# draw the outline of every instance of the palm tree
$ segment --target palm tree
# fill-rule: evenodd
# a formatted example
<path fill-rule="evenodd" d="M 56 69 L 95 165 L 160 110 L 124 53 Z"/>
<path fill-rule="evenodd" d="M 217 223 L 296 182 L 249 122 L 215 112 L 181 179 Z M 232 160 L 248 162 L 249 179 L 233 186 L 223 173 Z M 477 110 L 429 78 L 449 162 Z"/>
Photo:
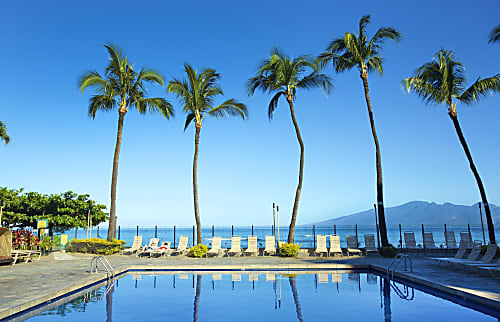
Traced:
<path fill-rule="evenodd" d="M 456 108 L 458 101 L 467 105 L 471 105 L 491 93 L 500 91 L 500 74 L 484 79 L 479 78 L 468 88 L 466 88 L 465 68 L 455 57 L 452 51 L 441 49 L 436 53 L 432 62 L 425 63 L 415 71 L 415 76 L 404 79 L 402 83 L 409 92 L 412 91 L 422 98 L 426 103 L 445 104 L 448 108 L 448 114 L 452 121 L 478 186 L 484 207 L 486 216 L 490 242 L 495 243 L 495 233 L 489 205 L 487 201 L 486 194 L 483 184 L 472 158 L 472 156 L 458 121 Z"/>
<path fill-rule="evenodd" d="M 247 109 L 246 105 L 232 98 L 223 102 L 220 105 L 213 107 L 213 101 L 216 96 L 224 95 L 222 89 L 216 84 L 221 75 L 212 69 L 203 69 L 200 74 L 190 65 L 186 63 L 184 66 L 187 78 L 182 80 L 175 78 L 171 80 L 167 86 L 167 92 L 176 94 L 183 104 L 183 110 L 187 115 L 184 130 L 192 123 L 195 122 L 195 147 L 193 163 L 193 186 L 194 210 L 197 232 L 197 244 L 202 244 L 201 222 L 199 212 L 197 177 L 197 167 L 199 147 L 199 137 L 202 126 L 202 122 L 207 115 L 218 118 L 226 117 L 228 115 L 241 117 L 245 120 L 247 116 Z"/>
<path fill-rule="evenodd" d="M 388 241 L 386 223 L 384 211 L 383 196 L 382 165 L 380 148 L 375 126 L 368 86 L 368 73 L 378 71 L 381 77 L 383 73 L 383 64 L 384 60 L 380 53 L 383 45 L 386 40 L 391 39 L 397 43 L 402 36 L 395 28 L 383 27 L 378 29 L 370 40 L 366 34 L 366 28 L 370 22 L 370 15 L 365 15 L 360 20 L 358 34 L 347 32 L 341 37 L 332 40 L 326 51 L 318 57 L 318 61 L 321 67 L 325 67 L 331 60 L 334 69 L 336 73 L 342 73 L 357 67 L 363 83 L 365 98 L 367 106 L 372 134 L 375 145 L 376 153 L 377 189 L 377 196 L 379 227 L 382 242 L 382 246 L 389 246 Z"/>
<path fill-rule="evenodd" d="M 317 72 L 317 67 L 314 63 L 311 57 L 304 55 L 293 59 L 286 55 L 281 51 L 274 47 L 271 51 L 269 59 L 262 60 L 257 70 L 256 75 L 250 78 L 247 83 L 247 90 L 250 96 L 254 95 L 256 88 L 273 95 L 268 107 L 268 116 L 271 121 L 273 114 L 277 107 L 280 97 L 284 97 L 289 105 L 291 116 L 300 148 L 300 157 L 298 182 L 292 214 L 288 237 L 288 243 L 294 243 L 294 236 L 296 220 L 302 186 L 304 162 L 304 146 L 295 114 L 293 103 L 296 97 L 296 89 L 310 89 L 322 87 L 327 94 L 332 87 L 331 79 L 326 75 Z"/>
<path fill-rule="evenodd" d="M 107 238 L 110 242 L 116 235 L 116 192 L 118 172 L 118 165 L 121 143 L 124 117 L 130 108 L 135 108 L 141 114 L 160 112 L 167 119 L 173 115 L 173 109 L 171 104 L 164 98 L 146 98 L 147 92 L 145 87 L 145 83 L 154 83 L 164 86 L 164 79 L 159 73 L 152 69 L 143 68 L 137 72 L 128 58 L 123 55 L 121 50 L 111 45 L 104 45 L 109 54 L 109 63 L 102 77 L 97 71 L 89 71 L 80 78 L 79 84 L 82 94 L 87 87 L 91 87 L 95 89 L 96 94 L 91 97 L 89 101 L 88 114 L 94 119 L 97 111 L 111 111 L 117 109 L 119 114 L 117 136 L 113 164 L 111 188 L 111 200 L 108 235 Z"/>
<path fill-rule="evenodd" d="M 490 36 L 489 43 L 500 42 L 500 25 L 498 25 L 490 32 Z"/>
<path fill-rule="evenodd" d="M 6 131 L 6 127 L 4 123 L 0 121 L 0 139 L 4 141 L 5 145 L 8 145 L 10 141 L 10 137 L 8 136 Z"/>

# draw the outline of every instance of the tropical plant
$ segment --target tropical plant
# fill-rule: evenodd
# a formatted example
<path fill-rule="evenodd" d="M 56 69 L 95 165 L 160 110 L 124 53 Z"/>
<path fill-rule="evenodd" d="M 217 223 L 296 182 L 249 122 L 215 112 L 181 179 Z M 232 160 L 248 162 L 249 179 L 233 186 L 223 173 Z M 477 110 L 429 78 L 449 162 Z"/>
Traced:
<path fill-rule="evenodd" d="M 118 109 L 119 114 L 117 136 L 113 164 L 111 187 L 111 195 L 110 212 L 108 234 L 107 238 L 109 242 L 116 236 L 116 192 L 118 173 L 118 164 L 122 138 L 123 124 L 124 118 L 129 109 L 134 108 L 141 114 L 160 112 L 165 118 L 169 118 L 173 113 L 173 109 L 170 103 L 164 98 L 146 98 L 147 92 L 145 87 L 145 83 L 155 83 L 162 86 L 164 85 L 164 79 L 159 73 L 152 69 L 144 68 L 137 72 L 128 58 L 124 56 L 121 50 L 111 45 L 104 45 L 109 54 L 109 63 L 102 77 L 97 71 L 91 71 L 83 75 L 79 81 L 79 86 L 82 94 L 87 87 L 93 87 L 97 93 L 90 98 L 88 110 L 88 114 L 94 119 L 97 111 L 110 111 Z"/>
<path fill-rule="evenodd" d="M 247 116 L 247 109 L 246 105 L 232 98 L 214 107 L 213 104 L 214 98 L 220 95 L 224 95 L 222 90 L 217 83 L 220 79 L 220 74 L 213 69 L 204 69 L 198 74 L 197 70 L 187 63 L 183 65 L 186 75 L 186 79 L 182 79 L 173 78 L 167 86 L 167 92 L 175 94 L 183 104 L 182 110 L 187 114 L 184 130 L 193 122 L 195 125 L 195 148 L 193 162 L 193 187 L 194 209 L 197 233 L 197 244 L 202 244 L 201 221 L 199 211 L 197 177 L 197 168 L 199 148 L 199 139 L 202 126 L 202 122 L 207 115 L 218 118 L 222 118 L 229 115 L 234 116 L 239 116 L 245 120 Z"/>
<path fill-rule="evenodd" d="M 317 69 L 312 58 L 306 55 L 303 55 L 293 59 L 288 56 L 283 52 L 274 47 L 271 51 L 268 59 L 262 60 L 257 70 L 256 75 L 250 78 L 247 83 L 247 89 L 249 96 L 253 96 L 256 90 L 259 89 L 268 94 L 273 94 L 268 107 L 268 114 L 269 120 L 271 120 L 279 102 L 280 97 L 284 97 L 288 104 L 300 149 L 299 176 L 289 230 L 288 239 L 288 243 L 293 243 L 294 239 L 295 227 L 299 204 L 302 187 L 304 160 L 304 145 L 296 118 L 293 103 L 296 97 L 297 89 L 305 89 L 322 88 L 327 94 L 332 87 L 331 79 L 326 75 L 317 72 Z"/>
<path fill-rule="evenodd" d="M 500 42 L 500 24 L 496 26 L 490 33 L 489 43 Z"/>
<path fill-rule="evenodd" d="M 279 249 L 279 253 L 281 257 L 295 257 L 298 255 L 301 245 L 292 243 L 284 243 L 280 245 Z"/>
<path fill-rule="evenodd" d="M 415 71 L 415 76 L 407 78 L 402 81 L 403 86 L 410 92 L 412 91 L 422 98 L 426 104 L 445 104 L 448 108 L 448 114 L 452 121 L 461 144 L 463 148 L 478 186 L 486 216 L 490 242 L 495 242 L 495 233 L 490 209 L 483 184 L 475 165 L 458 120 L 456 108 L 458 101 L 466 105 L 471 105 L 491 93 L 500 91 L 500 74 L 487 78 L 483 79 L 479 77 L 470 87 L 466 88 L 465 68 L 455 57 L 452 51 L 441 49 L 435 55 L 433 61 L 424 64 Z"/>
<path fill-rule="evenodd" d="M 188 252 L 188 257 L 196 257 L 201 258 L 205 256 L 208 251 L 208 247 L 207 246 L 202 244 L 198 244 L 198 245 L 191 247 Z"/>
<path fill-rule="evenodd" d="M 6 127 L 4 123 L 0 121 L 0 139 L 4 141 L 5 145 L 8 145 L 10 141 L 10 137 L 8 136 L 6 131 Z"/>
<path fill-rule="evenodd" d="M 366 35 L 366 29 L 370 22 L 370 15 L 366 15 L 361 18 L 357 35 L 354 33 L 346 32 L 342 37 L 332 40 L 324 53 L 320 54 L 318 60 L 320 67 L 325 67 L 330 61 L 336 73 L 342 73 L 357 67 L 363 84 L 365 98 L 368 111 L 371 129 L 376 151 L 377 193 L 378 217 L 382 246 L 389 246 L 384 209 L 383 194 L 382 165 L 380 147 L 375 127 L 374 119 L 368 85 L 368 73 L 378 71 L 381 77 L 383 73 L 383 64 L 384 60 L 381 56 L 382 46 L 386 40 L 390 39 L 397 43 L 402 36 L 396 29 L 389 27 L 383 27 L 378 29 L 371 39 Z"/>

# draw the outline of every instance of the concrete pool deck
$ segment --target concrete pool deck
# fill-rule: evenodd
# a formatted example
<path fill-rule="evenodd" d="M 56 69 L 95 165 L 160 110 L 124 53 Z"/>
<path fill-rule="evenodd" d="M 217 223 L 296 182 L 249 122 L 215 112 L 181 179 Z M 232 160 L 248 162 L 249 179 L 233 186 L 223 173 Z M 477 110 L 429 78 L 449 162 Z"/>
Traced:
<path fill-rule="evenodd" d="M 96 255 L 52 253 L 48 256 L 44 256 L 38 262 L 17 264 L 13 266 L 0 266 L 0 320 L 91 284 L 105 279 L 106 273 L 89 274 L 91 259 Z M 362 257 L 326 258 L 302 257 L 298 258 L 260 257 L 187 258 L 174 256 L 167 258 L 140 258 L 133 256 L 114 255 L 106 257 L 117 273 L 133 270 L 264 270 L 293 270 L 356 269 L 375 270 L 384 275 L 392 260 L 377 256 Z M 500 280 L 474 271 L 466 271 L 430 262 L 421 256 L 412 256 L 413 273 L 403 271 L 402 263 L 396 270 L 394 276 L 453 295 L 461 299 L 500 310 Z"/>

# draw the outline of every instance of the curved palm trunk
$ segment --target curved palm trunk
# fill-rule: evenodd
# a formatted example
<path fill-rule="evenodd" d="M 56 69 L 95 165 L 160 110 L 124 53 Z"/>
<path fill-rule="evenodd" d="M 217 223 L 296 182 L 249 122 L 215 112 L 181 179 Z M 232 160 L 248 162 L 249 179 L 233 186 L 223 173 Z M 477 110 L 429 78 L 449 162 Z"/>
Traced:
<path fill-rule="evenodd" d="M 296 281 L 294 277 L 289 277 L 289 281 L 293 296 L 295 304 L 297 317 L 300 322 L 302 322 L 304 321 L 303 317 L 300 303 L 299 298 L 298 289 L 297 291 Z"/>
<path fill-rule="evenodd" d="M 495 235 L 494 226 L 492 219 L 490 208 L 486 197 L 486 193 L 481 179 L 473 161 L 472 156 L 469 149 L 461 129 L 456 113 L 449 112 L 449 115 L 452 120 L 460 142 L 463 148 L 469 162 L 470 167 L 472 171 L 478 186 L 485 212 L 486 217 L 489 236 L 490 243 L 496 243 Z"/>
<path fill-rule="evenodd" d="M 198 320 L 199 308 L 199 304 L 201 293 L 201 287 L 202 279 L 202 275 L 197 275 L 197 279 L 196 286 L 194 303 L 193 310 L 193 321 L 195 322 Z"/>
<path fill-rule="evenodd" d="M 365 97 L 367 105 L 369 116 L 372 133 L 375 144 L 376 152 L 376 160 L 377 182 L 377 198 L 379 226 L 380 233 L 382 246 L 389 246 L 387 232 L 383 201 L 383 188 L 382 173 L 381 156 L 378 138 L 375 127 L 368 86 L 367 74 L 362 72 L 360 76 L 363 82 Z"/>
<path fill-rule="evenodd" d="M 195 218 L 197 233 L 197 245 L 202 244 L 201 223 L 199 213 L 198 195 L 197 178 L 197 166 L 198 160 L 199 142 L 199 138 L 201 127 L 201 125 L 196 124 L 195 141 L 195 150 L 193 164 L 193 186 L 194 206 Z M 194 240 L 193 243 L 194 245 Z"/>
<path fill-rule="evenodd" d="M 116 194 L 118 171 L 118 167 L 120 151 L 122 139 L 123 123 L 126 112 L 121 112 L 120 110 L 119 115 L 118 124 L 117 137 L 114 155 L 112 175 L 111 190 L 111 202 L 110 207 L 109 226 L 108 231 L 107 240 L 110 241 L 116 236 Z"/>
<path fill-rule="evenodd" d="M 294 236 L 296 221 L 298 210 L 302 185 L 303 176 L 304 158 L 304 145 L 300 133 L 298 125 L 296 120 L 294 111 L 293 100 L 291 96 L 287 96 L 287 102 L 289 103 L 291 116 L 296 133 L 297 139 L 299 143 L 300 147 L 300 153 L 299 174 L 298 183 L 296 191 L 294 204 L 292 214 L 290 226 L 289 225 L 288 243 L 294 243 Z"/>

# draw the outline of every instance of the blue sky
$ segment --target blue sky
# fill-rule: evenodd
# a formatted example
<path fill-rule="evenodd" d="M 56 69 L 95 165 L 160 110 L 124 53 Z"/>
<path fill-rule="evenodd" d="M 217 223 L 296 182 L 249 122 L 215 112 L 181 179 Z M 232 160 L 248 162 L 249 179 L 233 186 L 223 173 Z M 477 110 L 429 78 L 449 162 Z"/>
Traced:
<path fill-rule="evenodd" d="M 4 3 L 0 14 L 1 64 L 0 87 L 1 91 L 0 116 L 12 139 L 10 146 L 0 146 L 0 186 L 50 193 L 71 190 L 92 195 L 98 202 L 109 205 L 111 171 L 117 124 L 117 112 L 99 113 L 94 121 L 86 115 L 90 90 L 82 95 L 77 88 L 77 77 L 89 70 L 102 71 L 107 62 L 107 53 L 102 45 L 109 42 L 120 46 L 137 67 L 148 66 L 158 70 L 168 79 L 182 76 L 183 63 L 188 62 L 197 68 L 210 67 L 220 72 L 225 99 L 233 97 L 249 105 L 249 119 L 207 119 L 201 132 L 199 164 L 199 187 L 202 225 L 269 225 L 272 221 L 271 202 L 277 202 L 281 209 L 281 221 L 288 223 L 296 187 L 299 151 L 286 102 L 281 102 L 272 122 L 267 119 L 268 96 L 259 93 L 249 99 L 244 84 L 254 72 L 259 61 L 267 56 L 272 46 L 277 46 L 291 56 L 321 53 L 330 41 L 348 31 L 356 31 L 360 17 L 365 14 L 372 14 L 371 35 L 381 26 L 396 27 L 405 38 L 398 44 L 387 43 L 383 52 L 385 61 L 383 78 L 373 73 L 368 79 L 382 153 L 385 205 L 392 206 L 413 200 L 472 204 L 480 199 L 476 184 L 445 108 L 425 105 L 414 95 L 403 92 L 400 82 L 441 48 L 451 49 L 464 64 L 470 81 L 500 73 L 500 45 L 487 44 L 488 32 L 499 23 L 500 2 L 487 0 L 479 4 L 469 1 L 384 1 L 362 1 L 356 6 L 330 1 L 238 1 L 185 2 L 148 1 L 139 5 L 134 1 L 49 1 L 16 1 Z M 313 222 L 369 209 L 375 201 L 375 153 L 359 74 L 355 70 L 335 76 L 330 68 L 325 71 L 333 76 L 335 88 L 327 98 L 320 90 L 297 93 L 295 107 L 305 146 L 305 174 L 298 223 Z M 119 170 L 117 212 L 119 224 L 123 226 L 193 225 L 192 176 L 194 128 L 183 131 L 185 117 L 176 98 L 158 86 L 149 86 L 150 96 L 164 96 L 176 106 L 176 118 L 167 121 L 159 115 L 142 116 L 135 111 L 126 114 Z M 499 138 L 500 94 L 485 99 L 472 107 L 458 106 L 459 118 L 487 191 L 490 202 L 500 204 Z"/>

